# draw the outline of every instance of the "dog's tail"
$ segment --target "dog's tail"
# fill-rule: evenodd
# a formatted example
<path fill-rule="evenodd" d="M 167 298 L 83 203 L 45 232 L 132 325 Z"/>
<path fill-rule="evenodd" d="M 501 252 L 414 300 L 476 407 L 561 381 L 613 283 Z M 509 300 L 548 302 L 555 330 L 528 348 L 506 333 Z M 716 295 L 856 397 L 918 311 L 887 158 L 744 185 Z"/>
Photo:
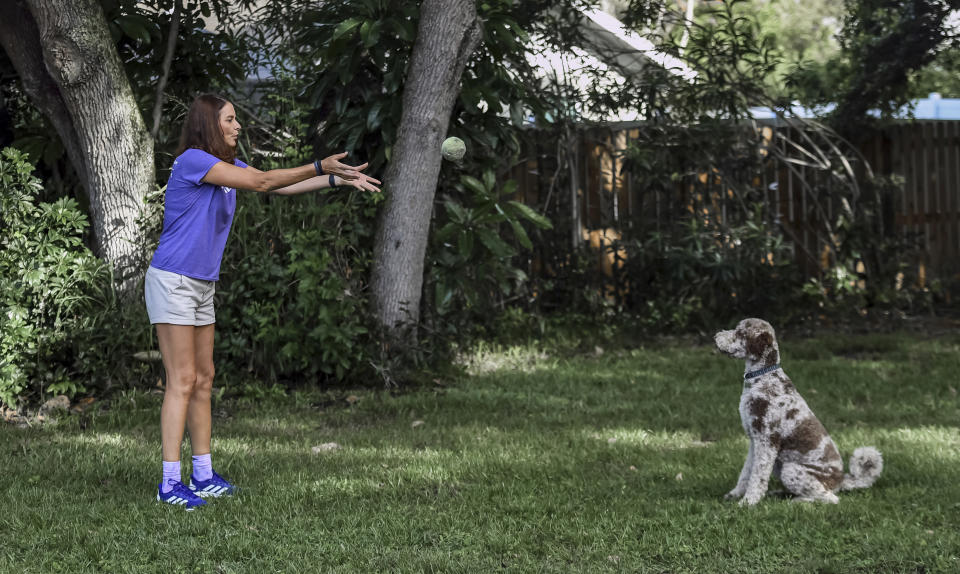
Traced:
<path fill-rule="evenodd" d="M 883 468 L 883 459 L 880 451 L 873 447 L 861 447 L 855 449 L 848 462 L 849 474 L 845 474 L 839 490 L 849 490 L 869 487 L 875 482 L 882 472 Z"/>

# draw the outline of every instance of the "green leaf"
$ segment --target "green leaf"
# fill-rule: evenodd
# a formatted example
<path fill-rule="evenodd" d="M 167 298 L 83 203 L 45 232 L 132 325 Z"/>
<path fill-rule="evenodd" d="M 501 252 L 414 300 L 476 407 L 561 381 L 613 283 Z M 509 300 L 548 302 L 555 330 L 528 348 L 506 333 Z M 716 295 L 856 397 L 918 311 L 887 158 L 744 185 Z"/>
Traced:
<path fill-rule="evenodd" d="M 353 79 L 354 73 L 354 69 L 351 67 L 346 65 L 341 67 L 338 75 L 341 84 L 346 85 Z M 346 106 L 346 101 L 342 99 L 345 103 Z"/>
<path fill-rule="evenodd" d="M 486 189 L 483 183 L 482 183 L 477 179 L 471 176 L 467 175 L 461 175 L 461 182 L 469 189 L 475 193 L 483 196 L 487 195 Z"/>
<path fill-rule="evenodd" d="M 436 306 L 438 310 L 444 309 L 448 303 L 452 300 L 454 293 L 453 289 L 450 288 L 443 282 L 438 281 L 435 288 L 435 298 Z"/>
<path fill-rule="evenodd" d="M 342 37 L 343 37 L 352 32 L 362 23 L 359 19 L 351 18 L 341 23 L 335 30 L 331 39 L 331 41 L 335 41 Z"/>
<path fill-rule="evenodd" d="M 498 257 L 506 258 L 515 255 L 515 250 L 508 244 L 504 241 L 490 229 L 484 228 L 477 230 L 477 234 L 483 245 L 493 254 Z"/>
<path fill-rule="evenodd" d="M 495 186 L 496 182 L 495 175 L 493 171 L 488 169 L 483 174 L 483 180 L 487 193 L 492 192 Z"/>
<path fill-rule="evenodd" d="M 551 229 L 553 226 L 549 219 L 534 210 L 530 207 L 520 202 L 511 200 L 507 203 L 513 207 L 518 214 L 543 229 Z"/>
<path fill-rule="evenodd" d="M 406 20 L 401 21 L 394 18 L 388 18 L 387 23 L 393 30 L 397 37 L 398 37 L 403 41 L 409 43 L 414 41 L 415 37 L 415 29 L 412 21 Z"/>
<path fill-rule="evenodd" d="M 378 101 L 373 105 L 368 113 L 366 122 L 367 130 L 371 132 L 379 128 L 382 121 L 381 112 L 383 105 L 383 101 Z"/>
<path fill-rule="evenodd" d="M 381 26 L 379 21 L 373 22 L 368 21 L 363 23 L 360 30 L 360 34 L 363 46 L 369 48 L 377 44 L 379 40 Z"/>
<path fill-rule="evenodd" d="M 510 106 L 510 111 L 511 123 L 516 127 L 522 127 L 524 122 L 524 108 L 522 103 L 518 101 L 519 102 L 513 102 Z"/>
<path fill-rule="evenodd" d="M 528 235 L 523 227 L 517 220 L 511 219 L 510 223 L 513 229 L 515 235 L 519 242 L 527 249 L 532 249 L 533 247 L 532 243 Z"/>
<path fill-rule="evenodd" d="M 454 222 L 449 222 L 434 234 L 435 240 L 441 243 L 447 243 L 462 227 Z"/>
<path fill-rule="evenodd" d="M 474 241 L 474 233 L 466 229 L 462 229 L 458 237 L 458 252 L 463 259 L 468 259 L 473 251 Z"/>
<path fill-rule="evenodd" d="M 470 219 L 470 212 L 461 205 L 448 198 L 444 200 L 444 205 L 447 211 L 448 215 L 450 215 L 451 219 L 460 223 L 467 223 Z"/>
<path fill-rule="evenodd" d="M 150 45 L 151 41 L 151 36 L 148 27 L 150 24 L 149 20 L 135 15 L 122 15 L 115 20 L 123 31 L 125 35 L 135 40 L 141 41 L 145 45 Z"/>

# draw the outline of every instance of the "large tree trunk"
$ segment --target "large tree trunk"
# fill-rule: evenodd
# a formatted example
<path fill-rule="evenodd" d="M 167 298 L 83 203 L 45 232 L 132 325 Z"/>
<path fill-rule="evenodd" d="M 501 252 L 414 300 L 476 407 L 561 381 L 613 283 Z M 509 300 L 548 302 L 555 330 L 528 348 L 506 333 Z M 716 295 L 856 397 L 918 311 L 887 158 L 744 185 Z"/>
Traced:
<path fill-rule="evenodd" d="M 371 284 L 371 299 L 375 315 L 391 339 L 417 335 L 415 328 L 419 320 L 425 256 L 432 208 L 441 164 L 440 150 L 459 91 L 460 79 L 467 61 L 479 42 L 481 30 L 474 0 L 424 0 L 421 6 L 418 32 L 404 89 L 402 117 L 390 163 L 383 177 L 389 195 L 379 216 Z"/>
<path fill-rule="evenodd" d="M 96 0 L 3 0 L 0 5 L 0 41 L 21 78 L 27 93 L 55 127 L 73 164 L 84 182 L 88 197 L 97 254 L 113 264 L 118 288 L 128 294 L 136 283 L 136 263 L 140 240 L 136 220 L 142 208 L 145 195 L 154 182 L 153 144 L 135 100 L 120 59 L 111 39 L 102 9 Z"/>

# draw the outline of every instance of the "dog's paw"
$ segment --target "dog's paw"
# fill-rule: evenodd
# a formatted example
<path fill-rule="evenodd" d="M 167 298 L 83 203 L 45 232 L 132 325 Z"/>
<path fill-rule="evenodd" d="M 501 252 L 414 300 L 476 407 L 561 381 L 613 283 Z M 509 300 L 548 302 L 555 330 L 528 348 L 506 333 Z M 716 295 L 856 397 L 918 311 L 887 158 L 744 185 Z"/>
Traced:
<path fill-rule="evenodd" d="M 828 492 L 818 496 L 798 497 L 792 500 L 794 502 L 807 502 L 814 503 L 837 504 L 839 503 L 839 499 L 835 493 Z"/>
<path fill-rule="evenodd" d="M 739 506 L 753 506 L 757 504 L 763 497 L 762 495 L 754 495 L 748 494 L 739 501 Z"/>
<path fill-rule="evenodd" d="M 724 495 L 723 499 L 728 501 L 733 500 L 738 500 L 742 498 L 745 492 L 735 489 L 734 489 Z"/>

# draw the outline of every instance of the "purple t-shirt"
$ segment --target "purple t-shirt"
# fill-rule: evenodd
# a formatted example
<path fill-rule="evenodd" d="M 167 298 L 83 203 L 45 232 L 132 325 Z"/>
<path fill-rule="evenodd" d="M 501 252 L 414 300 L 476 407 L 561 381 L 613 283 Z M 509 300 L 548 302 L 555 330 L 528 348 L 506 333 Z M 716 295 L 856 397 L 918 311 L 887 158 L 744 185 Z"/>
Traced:
<path fill-rule="evenodd" d="M 236 206 L 236 189 L 207 183 L 202 180 L 212 167 L 222 160 L 200 149 L 187 149 L 175 160 L 167 186 L 165 198 L 163 230 L 150 266 L 201 280 L 218 280 L 220 265 Z M 235 165 L 246 169 L 247 165 L 239 160 L 234 160 Z"/>

